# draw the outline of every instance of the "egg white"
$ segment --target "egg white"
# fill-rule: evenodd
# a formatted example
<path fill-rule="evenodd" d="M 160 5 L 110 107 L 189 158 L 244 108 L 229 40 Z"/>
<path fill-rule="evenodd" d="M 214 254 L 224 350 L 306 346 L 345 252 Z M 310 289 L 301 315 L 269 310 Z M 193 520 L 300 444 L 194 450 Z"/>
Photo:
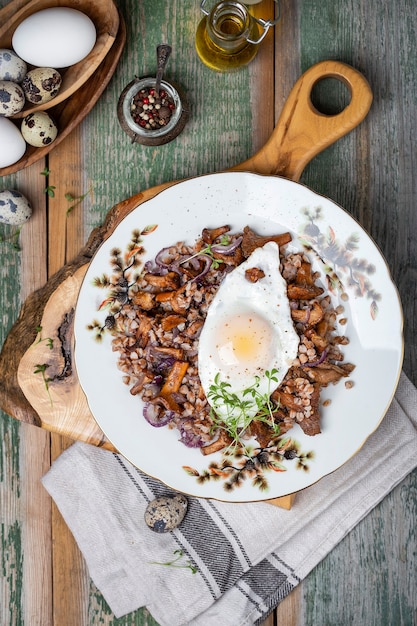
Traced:
<path fill-rule="evenodd" d="M 269 242 L 261 248 L 256 249 L 249 258 L 224 278 L 209 308 L 199 341 L 198 366 L 200 380 L 204 391 L 210 403 L 209 391 L 215 380 L 228 383 L 228 390 L 242 400 L 250 399 L 243 392 L 258 381 L 257 390 L 261 395 L 270 394 L 279 386 L 297 355 L 299 338 L 292 322 L 286 283 L 279 270 L 279 248 L 275 242 Z M 224 420 L 238 417 L 239 408 L 236 413 L 218 399 L 215 404 L 215 413 Z M 246 270 L 257 267 L 264 272 L 264 276 L 252 284 L 245 276 Z M 258 406 L 254 403 L 245 410 L 246 417 L 253 417 L 258 411 Z M 276 370 L 274 382 L 266 373 Z"/>

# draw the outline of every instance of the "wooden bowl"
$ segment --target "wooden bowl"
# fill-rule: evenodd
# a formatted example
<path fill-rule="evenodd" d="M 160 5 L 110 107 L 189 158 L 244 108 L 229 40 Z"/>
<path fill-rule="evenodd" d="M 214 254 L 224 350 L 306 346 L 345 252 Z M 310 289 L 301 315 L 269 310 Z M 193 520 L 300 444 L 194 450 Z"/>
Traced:
<path fill-rule="evenodd" d="M 23 109 L 13 118 L 22 118 L 31 112 L 50 109 L 65 100 L 82 86 L 96 70 L 113 45 L 118 31 L 120 19 L 118 10 L 113 0 L 31 0 L 22 5 L 22 0 L 13 0 L 0 11 L 0 41 L 0 48 L 12 49 L 12 37 L 16 29 L 22 21 L 32 14 L 44 9 L 62 6 L 76 9 L 86 14 L 92 21 L 96 28 L 97 37 L 94 47 L 86 57 L 77 63 L 63 70 L 59 69 L 62 79 L 62 84 L 58 95 L 48 102 L 36 105 L 27 101 Z"/>
<path fill-rule="evenodd" d="M 122 18 L 119 14 L 119 27 L 114 42 L 109 51 L 91 76 L 70 97 L 51 108 L 50 114 L 58 125 L 58 135 L 54 142 L 45 147 L 39 148 L 28 145 L 24 154 L 20 160 L 13 164 L 4 168 L 0 168 L 0 177 L 19 171 L 43 158 L 73 130 L 91 110 L 101 95 L 113 75 L 126 41 L 126 27 Z M 8 118 L 20 129 L 21 120 Z M 65 0 L 65 4 L 70 4 L 69 0 Z M 99 4 L 92 1 L 91 4 Z M 2 16 L 0 11 L 0 21 Z M 108 4 L 107 0 L 104 4 Z"/>

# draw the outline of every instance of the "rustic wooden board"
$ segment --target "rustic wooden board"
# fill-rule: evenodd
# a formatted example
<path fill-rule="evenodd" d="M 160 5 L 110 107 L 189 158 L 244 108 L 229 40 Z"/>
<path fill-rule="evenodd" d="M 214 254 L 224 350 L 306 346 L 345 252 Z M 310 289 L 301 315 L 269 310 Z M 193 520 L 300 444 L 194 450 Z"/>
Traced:
<path fill-rule="evenodd" d="M 62 82 L 58 95 L 51 102 L 35 105 L 26 101 L 23 109 L 13 117 L 19 119 L 32 112 L 50 109 L 70 96 L 84 84 L 99 67 L 115 41 L 119 28 L 119 13 L 113 0 L 100 0 L 83 4 L 80 0 L 65 0 L 60 5 L 83 11 L 91 18 L 95 26 L 97 35 L 94 47 L 84 59 L 65 70 L 61 70 Z M 2 11 L 0 15 L 0 48 L 11 48 L 13 34 L 17 27 L 28 17 L 34 13 L 58 5 L 57 0 L 33 0 L 22 6 L 21 0 L 12 0 Z M 90 91 L 90 97 L 94 97 L 94 92 Z"/>
<path fill-rule="evenodd" d="M 0 169 L 0 176 L 2 177 L 18 171 L 36 162 L 40 162 L 66 138 L 79 124 L 89 112 L 103 92 L 114 72 L 125 44 L 126 31 L 124 21 L 114 17 L 110 25 L 110 31 L 108 39 L 104 32 L 100 37 L 106 38 L 106 43 L 103 43 L 101 52 L 97 51 L 97 58 L 92 50 L 91 66 L 86 71 L 87 75 L 93 66 L 96 70 L 91 73 L 88 81 L 84 82 L 74 69 L 74 82 L 71 86 L 75 89 L 65 100 L 57 99 L 49 110 L 58 127 L 58 135 L 54 142 L 46 146 L 38 148 L 28 145 L 24 154 L 18 161 L 6 167 Z M 8 37 L 5 26 L 0 32 L 1 47 L 10 48 L 10 35 Z M 6 5 L 1 17 L 2 21 L 8 13 Z M 20 120 L 20 114 L 14 122 L 19 128 Z M 112 15 L 116 10 L 112 3 Z M 26 6 L 20 10 L 25 14 Z M 52 0 L 45 0 L 45 2 L 52 2 Z M 113 31 L 117 25 L 117 32 Z M 67 92 L 72 91 L 69 86 Z M 82 69 L 78 72 L 81 76 Z M 94 10 L 90 13 L 94 15 Z"/>
<path fill-rule="evenodd" d="M 200 65 L 193 52 L 193 35 L 200 16 L 198 2 L 155 3 L 150 0 L 120 0 L 119 5 L 128 29 L 128 42 L 112 82 L 76 133 L 77 139 L 55 156 L 55 150 L 50 153 L 51 184 L 56 186 L 56 195 L 47 206 L 42 175 L 44 160 L 21 173 L 0 179 L 1 187 L 16 186 L 34 199 L 34 216 L 22 229 L 20 253 L 0 244 L 0 307 L 2 318 L 0 341 L 4 340 L 27 296 L 46 282 L 48 263 L 52 273 L 75 257 L 95 226 L 101 225 L 109 207 L 142 190 L 165 181 L 227 168 L 249 157 L 266 142 L 289 91 L 302 70 L 325 58 L 341 59 L 362 71 L 371 83 L 375 98 L 365 124 L 314 159 L 306 168 L 300 180 L 340 203 L 370 231 L 387 257 L 403 301 L 406 324 L 405 372 L 417 383 L 416 342 L 416 190 L 413 164 L 416 129 L 417 44 L 414 27 L 415 1 L 401 0 L 395 3 L 326 1 L 320 2 L 281 0 L 282 20 L 249 68 L 235 76 L 216 75 Z M 44 430 L 18 422 L 4 414 L 0 420 L 0 511 L 2 527 L 2 571 L 0 575 L 0 623 L 10 625 L 27 623 L 126 626 L 155 623 L 145 610 L 139 610 L 117 621 L 89 579 L 81 556 L 58 515 L 43 499 L 38 477 L 69 442 L 51 434 Z M 417 472 L 413 473 L 376 508 L 303 582 L 267 621 L 268 626 L 278 623 L 283 626 L 368 624 L 372 626 L 410 625 L 416 622 Z M 165 38 L 175 46 L 168 73 L 185 87 L 192 103 L 192 116 L 184 133 L 175 142 L 157 150 L 131 146 L 120 131 L 113 109 L 119 92 L 135 75 L 154 69 L 154 46 Z M 93 185 L 93 192 L 67 219 L 65 193 L 82 194 Z M 82 153 L 82 164 L 65 157 L 65 150 Z M 258 7 L 262 16 L 271 0 L 265 0 Z M 37 510 L 37 521 L 31 527 L 30 516 Z M 32 563 L 38 563 L 36 575 Z"/>

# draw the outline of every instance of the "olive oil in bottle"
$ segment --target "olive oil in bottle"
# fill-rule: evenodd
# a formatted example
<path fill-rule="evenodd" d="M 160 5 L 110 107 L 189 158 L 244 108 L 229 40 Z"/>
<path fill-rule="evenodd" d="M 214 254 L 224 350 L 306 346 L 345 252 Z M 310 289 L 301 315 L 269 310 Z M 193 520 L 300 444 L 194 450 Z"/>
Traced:
<path fill-rule="evenodd" d="M 243 4 L 235 1 L 222 1 L 215 5 L 211 11 L 202 19 L 197 28 L 196 37 L 196 48 L 198 55 L 202 62 L 212 69 L 221 72 L 227 72 L 234 71 L 248 64 L 256 55 L 258 48 L 257 44 L 260 39 L 260 29 L 258 24 Z"/>

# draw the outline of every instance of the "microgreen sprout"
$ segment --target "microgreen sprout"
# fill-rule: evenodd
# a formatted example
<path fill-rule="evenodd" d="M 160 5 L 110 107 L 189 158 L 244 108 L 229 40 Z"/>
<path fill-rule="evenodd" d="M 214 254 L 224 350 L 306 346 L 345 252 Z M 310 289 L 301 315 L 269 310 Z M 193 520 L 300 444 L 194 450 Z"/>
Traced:
<path fill-rule="evenodd" d="M 197 257 L 201 255 L 209 256 L 212 261 L 211 268 L 218 269 L 219 265 L 223 263 L 223 260 L 216 258 L 212 250 L 213 245 L 225 245 L 223 246 L 229 245 L 230 239 L 227 235 L 223 235 L 220 240 L 220 244 L 209 244 L 204 248 L 183 260 L 180 264 L 190 261 L 192 259 Z"/>
<path fill-rule="evenodd" d="M 53 342 L 52 338 L 48 337 L 46 338 L 42 338 L 42 325 L 41 327 L 40 325 L 36 327 L 36 330 L 39 336 L 38 339 L 37 343 L 46 342 L 47 347 L 51 350 L 53 349 Z"/>
<path fill-rule="evenodd" d="M 275 435 L 279 434 L 280 430 L 279 425 L 275 423 L 273 412 L 278 408 L 271 399 L 270 394 L 271 382 L 278 383 L 278 370 L 265 371 L 265 376 L 268 381 L 268 388 L 264 394 L 259 391 L 260 376 L 256 376 L 253 384 L 242 391 L 240 395 L 230 391 L 231 384 L 220 380 L 220 372 L 215 375 L 214 383 L 209 387 L 208 397 L 211 407 L 211 418 L 214 424 L 214 428 L 223 428 L 233 440 L 231 445 L 235 447 L 239 442 L 243 434 L 254 420 L 263 422 L 272 428 Z M 220 418 L 218 413 L 222 414 Z"/>
<path fill-rule="evenodd" d="M 70 193 L 66 193 L 65 195 L 65 199 L 71 204 L 68 208 L 66 212 L 67 217 L 70 213 L 71 213 L 73 209 L 79 205 L 87 196 L 92 191 L 92 187 L 90 187 L 90 188 L 87 192 L 83 194 L 78 196 L 74 196 Z"/>
<path fill-rule="evenodd" d="M 48 185 L 44 188 L 44 193 L 48 195 L 48 196 L 52 198 L 55 197 L 55 192 L 56 186 Z M 46 178 L 48 178 L 51 172 L 48 167 L 45 167 L 43 171 L 40 174 Z"/>
<path fill-rule="evenodd" d="M 193 574 L 197 573 L 197 569 L 188 559 L 183 565 L 178 562 L 185 556 L 182 550 L 179 549 L 174 551 L 174 555 L 178 556 L 170 561 L 164 562 L 160 562 L 152 561 L 148 563 L 158 565 L 183 569 L 190 569 Z"/>
<path fill-rule="evenodd" d="M 53 379 L 46 376 L 46 371 L 49 366 L 49 364 L 35 364 L 34 374 L 41 374 L 47 392 L 50 400 L 51 406 L 52 404 L 52 399 L 50 393 L 49 384 Z"/>

